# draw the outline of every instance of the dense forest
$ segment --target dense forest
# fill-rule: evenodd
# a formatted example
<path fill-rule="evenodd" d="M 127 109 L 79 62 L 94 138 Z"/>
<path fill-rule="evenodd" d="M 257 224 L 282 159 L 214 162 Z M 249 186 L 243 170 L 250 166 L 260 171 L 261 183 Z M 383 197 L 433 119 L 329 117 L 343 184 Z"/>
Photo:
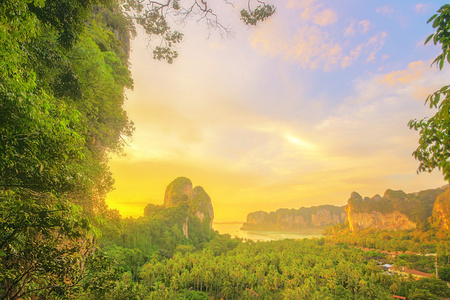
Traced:
<path fill-rule="evenodd" d="M 108 154 L 121 151 L 126 137 L 133 133 L 133 125 L 123 108 L 125 90 L 134 86 L 128 64 L 130 39 L 135 33 L 134 23 L 142 24 L 147 34 L 161 36 L 163 45 L 154 49 L 154 58 L 171 62 L 178 55 L 171 47 L 182 39 L 182 34 L 171 30 L 165 19 L 167 7 L 158 7 L 157 2 L 146 11 L 140 1 L 119 2 L 112 0 L 4 0 L 0 5 L 0 174 L 0 299 L 318 299 L 390 299 L 392 293 L 412 299 L 438 299 L 450 297 L 450 290 L 444 281 L 433 278 L 414 280 L 407 277 L 389 275 L 378 266 L 374 256 L 399 266 L 419 267 L 432 275 L 434 271 L 428 260 L 418 263 L 413 256 L 389 257 L 380 253 L 369 253 L 355 246 L 405 251 L 436 252 L 442 279 L 449 279 L 449 237 L 427 229 L 397 232 L 366 232 L 350 233 L 345 226 L 332 228 L 326 238 L 311 240 L 290 240 L 256 243 L 219 234 L 211 229 L 208 217 L 201 219 L 196 211 L 207 212 L 202 205 L 207 197 L 202 188 L 194 189 L 192 198 L 184 198 L 169 206 L 148 206 L 140 218 L 122 218 L 117 210 L 108 209 L 104 196 L 113 188 L 113 179 L 108 168 Z M 254 25 L 272 15 L 275 7 L 259 2 L 255 8 L 241 11 L 241 18 L 247 24 Z M 180 9 L 180 1 L 169 1 L 173 10 Z M 209 17 L 210 11 L 199 9 L 200 18 Z"/>

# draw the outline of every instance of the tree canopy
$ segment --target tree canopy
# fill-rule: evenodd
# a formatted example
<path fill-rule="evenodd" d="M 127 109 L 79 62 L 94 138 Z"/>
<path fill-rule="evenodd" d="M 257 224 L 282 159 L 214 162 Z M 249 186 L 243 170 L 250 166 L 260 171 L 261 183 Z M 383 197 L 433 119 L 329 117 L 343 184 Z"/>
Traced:
<path fill-rule="evenodd" d="M 411 120 L 409 123 L 410 128 L 420 132 L 419 147 L 413 152 L 413 156 L 420 162 L 418 172 L 426 171 L 430 172 L 437 168 L 442 171 L 446 180 L 450 182 L 450 90 L 450 85 L 446 85 L 428 96 L 425 103 L 429 105 L 430 109 L 438 109 L 434 116 L 420 120 Z M 425 44 L 431 41 L 436 45 L 441 45 L 442 52 L 434 59 L 433 64 L 442 71 L 445 61 L 450 62 L 450 4 L 445 4 L 428 21 L 436 31 L 427 38 Z"/>

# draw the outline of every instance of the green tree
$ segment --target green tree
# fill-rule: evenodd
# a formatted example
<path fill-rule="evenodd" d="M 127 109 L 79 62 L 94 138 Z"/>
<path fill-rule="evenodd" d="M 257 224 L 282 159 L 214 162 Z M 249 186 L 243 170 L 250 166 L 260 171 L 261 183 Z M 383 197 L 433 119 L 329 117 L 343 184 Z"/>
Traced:
<path fill-rule="evenodd" d="M 450 124 L 450 85 L 446 85 L 427 97 L 426 101 L 431 109 L 437 109 L 438 111 L 434 116 L 420 120 L 410 120 L 409 127 L 420 132 L 419 146 L 412 154 L 420 163 L 418 170 L 420 172 L 424 171 L 430 172 L 436 168 L 443 172 L 444 178 L 450 182 L 450 136 L 449 132 Z M 444 68 L 445 61 L 450 62 L 450 4 L 445 4 L 428 21 L 436 31 L 427 38 L 425 44 L 431 41 L 436 45 L 441 45 L 442 53 L 437 56 L 433 63 L 440 69 Z"/>
<path fill-rule="evenodd" d="M 446 281 L 450 282 L 450 267 L 446 267 L 442 268 L 439 268 L 439 278 Z"/>
<path fill-rule="evenodd" d="M 146 0 L 142 1 L 130 0 L 126 0 L 124 7 L 132 18 L 145 29 L 145 32 L 151 37 L 158 37 L 160 42 L 153 49 L 154 58 L 160 60 L 165 60 L 170 64 L 178 56 L 178 52 L 173 47 L 182 41 L 183 35 L 181 32 L 171 29 L 170 20 L 174 20 L 180 23 L 184 22 L 190 18 L 196 18 L 198 22 L 204 22 L 208 29 L 218 29 L 222 35 L 228 35 L 230 31 L 221 21 L 218 14 L 208 5 L 208 1 L 199 0 L 172 0 L 158 1 Z M 272 16 L 275 12 L 275 7 L 259 0 L 249 0 L 247 7 L 241 10 L 241 19 L 245 24 L 254 26 Z M 231 2 L 225 1 L 228 5 L 233 5 Z"/>
<path fill-rule="evenodd" d="M 92 49 L 99 46 L 88 47 L 91 36 L 82 36 L 84 30 L 92 19 L 91 7 L 103 1 L 6 0 L 0 3 L 0 141 L 0 265 L 0 295 L 2 299 L 48 296 L 66 297 L 80 288 L 89 277 L 98 277 L 100 272 L 91 272 L 100 265 L 95 263 L 94 233 L 90 218 L 101 205 L 94 205 L 94 199 L 109 189 L 112 183 L 106 165 L 106 150 L 113 150 L 117 148 L 120 135 L 127 133 L 128 119 L 116 117 L 123 111 L 110 109 L 120 106 L 123 101 L 123 88 L 131 84 L 123 79 L 128 75 L 110 53 L 101 58 L 103 65 L 94 68 L 101 71 L 96 80 L 108 79 L 115 95 L 109 94 L 114 99 L 95 107 L 98 96 L 90 94 L 84 79 L 80 76 L 89 66 L 84 67 L 70 56 L 79 48 Z M 94 117 L 91 111 L 83 110 L 81 104 L 93 107 L 97 113 Z M 92 143 L 91 138 L 95 132 L 100 143 Z M 118 73 L 118 77 L 111 76 L 112 72 Z M 106 125 L 111 128 L 101 130 Z M 102 120 L 113 120 L 106 123 Z"/>

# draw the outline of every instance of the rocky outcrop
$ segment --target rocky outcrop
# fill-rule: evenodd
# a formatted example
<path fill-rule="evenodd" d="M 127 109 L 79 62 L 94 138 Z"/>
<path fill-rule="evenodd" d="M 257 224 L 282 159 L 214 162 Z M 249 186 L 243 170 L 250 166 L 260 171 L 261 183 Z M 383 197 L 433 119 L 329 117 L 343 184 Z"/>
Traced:
<path fill-rule="evenodd" d="M 353 213 L 350 206 L 347 211 L 348 217 L 348 222 L 349 226 L 352 231 L 370 228 L 373 228 L 381 230 L 404 230 L 416 228 L 417 224 L 413 222 L 405 215 L 396 211 L 387 214 L 383 214 L 375 211 L 370 213 Z"/>
<path fill-rule="evenodd" d="M 209 196 L 201 186 L 193 187 L 192 181 L 185 177 L 178 177 L 168 185 L 165 191 L 164 202 L 164 208 L 169 208 L 187 204 L 189 213 L 193 217 L 197 217 L 202 224 L 207 224 L 207 226 L 211 231 L 214 217 L 214 213 L 211 200 Z M 184 235 L 188 238 L 189 220 L 189 216 L 182 225 Z M 158 209 L 158 206 L 153 205 L 150 207 L 149 205 L 147 210 L 150 211 Z"/>
<path fill-rule="evenodd" d="M 340 207 L 329 205 L 325 205 L 321 206 L 316 206 L 307 208 L 303 207 L 299 209 L 280 209 L 274 212 L 269 212 L 259 211 L 253 212 L 247 215 L 247 222 L 243 224 L 242 229 L 245 230 L 298 230 L 306 228 L 313 228 L 333 225 L 345 222 L 346 218 L 344 207 Z"/>
<path fill-rule="evenodd" d="M 337 224 L 342 223 L 346 220 L 346 215 L 345 211 L 344 211 L 339 214 L 333 213 L 333 214 L 329 211 L 331 210 L 323 209 L 319 209 L 316 214 L 311 215 L 312 219 L 311 223 L 312 225 L 317 227 L 326 226 L 332 224 Z"/>
<path fill-rule="evenodd" d="M 247 222 L 245 223 L 255 225 L 262 224 L 266 223 L 267 216 L 269 215 L 267 212 L 263 211 L 258 211 L 250 213 L 247 216 Z"/>
<path fill-rule="evenodd" d="M 166 187 L 164 199 L 164 205 L 166 208 L 174 206 L 181 202 L 188 201 L 192 193 L 193 187 L 191 180 L 185 177 L 179 177 L 174 180 Z"/>
<path fill-rule="evenodd" d="M 435 219 L 434 223 L 439 223 L 442 228 L 448 228 L 445 217 L 448 217 L 448 210 L 450 202 L 436 200 L 437 199 L 444 199 L 447 194 L 450 201 L 450 192 L 444 193 L 447 187 L 443 188 L 433 189 L 408 194 L 400 190 L 386 190 L 382 198 L 378 195 L 371 198 L 365 197 L 364 199 L 356 192 L 352 193 L 345 208 L 347 215 L 347 222 L 349 227 L 352 231 L 368 229 L 369 228 L 381 230 L 407 230 L 419 227 L 427 226 L 429 218 L 432 214 Z"/>
<path fill-rule="evenodd" d="M 202 223 L 205 222 L 209 222 L 209 228 L 212 229 L 212 225 L 214 217 L 214 213 L 212 203 L 210 198 L 208 194 L 204 190 L 200 185 L 194 188 L 192 193 L 188 201 L 190 210 L 191 213 L 199 218 Z"/>
<path fill-rule="evenodd" d="M 183 221 L 182 228 L 183 234 L 188 240 L 189 238 L 189 233 L 188 235 L 189 229 L 189 219 L 187 216 L 184 222 Z"/>
<path fill-rule="evenodd" d="M 433 208 L 433 224 L 437 229 L 442 230 L 450 230 L 450 189 L 448 189 L 445 193 L 438 196 Z"/>

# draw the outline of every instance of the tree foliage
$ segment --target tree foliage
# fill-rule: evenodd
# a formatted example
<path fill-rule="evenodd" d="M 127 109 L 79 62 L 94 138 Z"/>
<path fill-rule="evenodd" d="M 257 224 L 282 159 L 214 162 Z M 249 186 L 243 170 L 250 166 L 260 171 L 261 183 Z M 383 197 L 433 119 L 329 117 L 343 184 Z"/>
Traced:
<path fill-rule="evenodd" d="M 178 53 L 174 47 L 183 40 L 183 33 L 172 29 L 171 20 L 175 23 L 183 23 L 189 19 L 194 18 L 199 22 L 204 23 L 209 30 L 218 29 L 221 35 L 229 35 L 230 29 L 222 23 L 217 12 L 214 11 L 206 0 L 171 0 L 157 1 L 147 0 L 143 1 L 127 0 L 123 6 L 129 13 L 131 17 L 135 19 L 138 24 L 142 25 L 146 33 L 151 37 L 155 37 L 159 39 L 159 43 L 156 43 L 153 49 L 154 58 L 158 60 L 164 60 L 171 64 L 174 59 L 178 57 Z M 240 11 L 241 19 L 245 24 L 254 26 L 272 16 L 275 12 L 275 7 L 259 0 L 248 0 L 248 7 Z M 224 2 L 230 6 L 234 6 L 232 2 L 225 0 Z"/>
<path fill-rule="evenodd" d="M 436 114 L 429 118 L 425 118 L 421 120 L 410 120 L 409 127 L 420 132 L 419 147 L 413 152 L 413 156 L 420 162 L 418 172 L 430 172 L 436 168 L 442 171 L 446 181 L 450 180 L 450 134 L 449 130 L 450 126 L 450 85 L 446 85 L 427 97 L 425 103 L 429 105 L 430 109 L 437 109 Z M 436 31 L 427 38 L 425 44 L 431 41 L 436 45 L 441 45 L 442 53 L 437 56 L 433 62 L 441 71 L 446 61 L 450 63 L 450 4 L 445 4 L 428 21 Z"/>
<path fill-rule="evenodd" d="M 132 126 L 122 108 L 124 88 L 132 87 L 132 81 L 126 63 L 126 56 L 107 23 L 92 12 L 92 6 L 100 1 L 11 0 L 0 3 L 0 118 L 2 125 L 0 129 L 0 255 L 0 295 L 2 299 L 13 299 L 46 296 L 64 297 L 80 288 L 98 265 L 95 250 L 95 231 L 92 225 L 96 212 L 104 207 L 103 197 L 112 185 L 112 179 L 107 168 L 107 152 L 119 150 L 122 143 L 121 136 L 130 135 Z M 118 13 L 108 9 L 111 15 Z"/>

